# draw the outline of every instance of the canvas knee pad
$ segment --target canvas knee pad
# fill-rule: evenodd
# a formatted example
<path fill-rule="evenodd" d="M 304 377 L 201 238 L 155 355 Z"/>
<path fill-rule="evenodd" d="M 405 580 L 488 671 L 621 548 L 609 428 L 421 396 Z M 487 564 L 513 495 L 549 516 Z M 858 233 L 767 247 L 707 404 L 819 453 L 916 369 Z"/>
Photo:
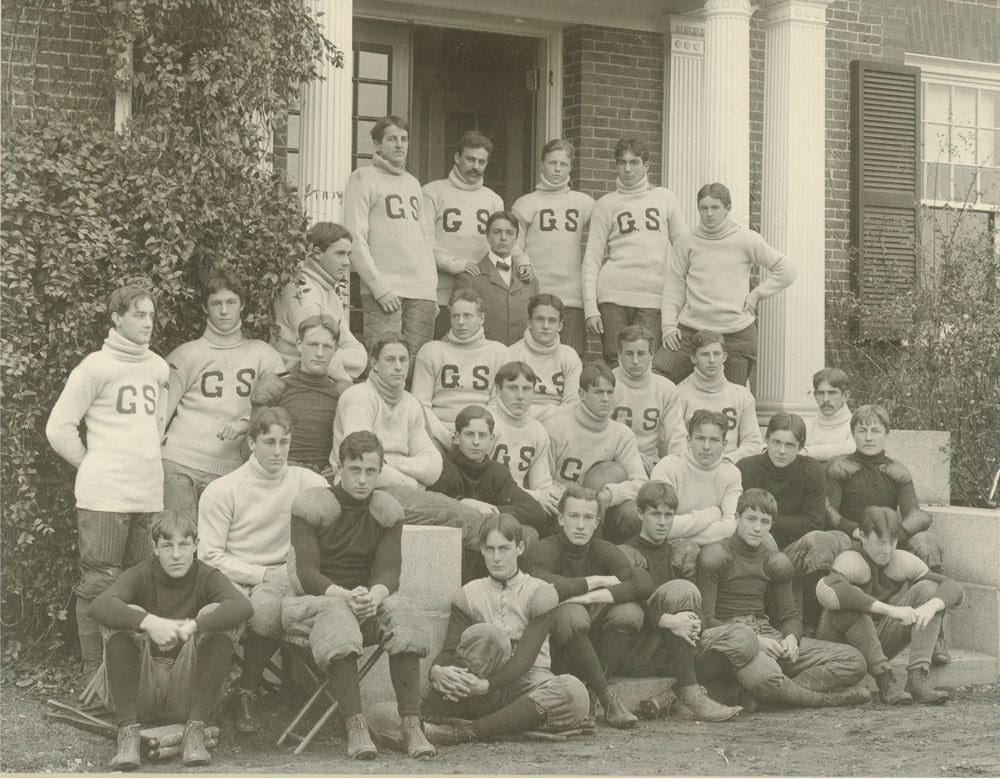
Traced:
<path fill-rule="evenodd" d="M 629 634 L 638 634 L 642 627 L 644 616 L 643 608 L 638 603 L 621 603 L 611 607 L 602 627 L 606 631 L 616 631 Z"/>
<path fill-rule="evenodd" d="M 590 617 L 585 607 L 579 604 L 562 604 L 555 609 L 552 635 L 558 645 L 563 645 L 575 635 L 582 633 L 589 633 L 591 626 Z"/>
<path fill-rule="evenodd" d="M 664 583 L 657 588 L 649 599 L 649 604 L 666 613 L 674 614 L 683 611 L 691 611 L 699 614 L 701 607 L 701 595 L 696 585 L 685 579 L 674 579 Z"/>

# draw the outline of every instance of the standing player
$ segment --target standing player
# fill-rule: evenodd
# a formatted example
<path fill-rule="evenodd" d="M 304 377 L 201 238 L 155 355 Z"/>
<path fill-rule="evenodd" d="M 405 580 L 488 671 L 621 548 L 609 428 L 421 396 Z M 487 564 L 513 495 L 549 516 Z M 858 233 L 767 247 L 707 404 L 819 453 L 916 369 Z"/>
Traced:
<path fill-rule="evenodd" d="M 644 325 L 632 325 L 620 330 L 618 338 L 618 365 L 615 369 L 615 407 L 612 418 L 629 426 L 635 435 L 647 474 L 664 455 L 684 453 L 686 446 L 686 435 L 681 402 L 675 385 L 669 380 L 652 372 L 653 335 Z"/>
<path fill-rule="evenodd" d="M 361 302 L 364 315 L 364 336 L 369 346 L 388 332 L 397 332 L 407 337 L 412 349 L 411 356 L 432 337 L 437 310 L 437 271 L 434 254 L 432 232 L 419 182 L 405 170 L 409 144 L 409 125 L 398 116 L 385 116 L 372 125 L 371 135 L 375 149 L 371 165 L 360 167 L 351 173 L 344 194 L 344 222 L 355 239 L 352 263 L 361 280 Z"/>
<path fill-rule="evenodd" d="M 692 372 L 690 359 L 695 332 L 706 329 L 726 335 L 729 357 L 725 366 L 726 379 L 738 385 L 745 385 L 757 354 L 756 308 L 759 302 L 783 290 L 794 281 L 797 271 L 787 258 L 767 244 L 758 232 L 733 224 L 731 217 L 731 196 L 727 187 L 719 182 L 702 186 L 697 195 L 700 223 L 674 244 L 661 301 L 663 350 L 657 354 L 657 370 L 678 383 Z M 767 270 L 766 277 L 751 291 L 749 287 L 751 270 L 754 266 Z"/>
<path fill-rule="evenodd" d="M 652 186 L 648 179 L 649 149 L 634 138 L 624 138 L 615 146 L 614 155 L 618 174 L 615 191 L 600 198 L 593 209 L 583 268 L 584 305 L 587 327 L 590 332 L 603 335 L 604 362 L 614 365 L 619 331 L 630 324 L 644 324 L 653 334 L 661 331 L 660 297 L 666 279 L 666 269 L 672 243 L 689 230 L 676 197 L 668 188 Z"/>
<path fill-rule="evenodd" d="M 561 342 L 560 335 L 564 328 L 564 307 L 562 301 L 553 294 L 543 293 L 532 297 L 528 303 L 528 323 L 523 338 L 510 347 L 511 358 L 529 364 L 537 376 L 532 403 L 532 414 L 541 421 L 558 408 L 578 401 L 579 380 L 582 364 L 578 355 L 573 349 Z"/>
<path fill-rule="evenodd" d="M 90 354 L 72 371 L 46 425 L 46 435 L 52 448 L 77 470 L 75 489 L 80 551 L 80 580 L 76 588 L 76 612 L 84 675 L 89 679 L 101 664 L 103 647 L 99 628 L 88 613 L 90 602 L 114 582 L 122 570 L 149 557 L 148 528 L 154 513 L 163 510 L 163 472 L 160 449 L 165 414 L 169 368 L 163 358 L 148 349 L 154 325 L 155 306 L 150 293 L 141 286 L 127 285 L 112 292 L 107 305 L 113 325 L 100 351 Z M 80 422 L 87 426 L 86 444 L 80 434 Z"/>
<path fill-rule="evenodd" d="M 533 261 L 538 276 L 539 288 L 559 298 L 565 305 L 562 320 L 564 324 L 560 335 L 562 343 L 574 349 L 582 361 L 586 351 L 586 339 L 581 272 L 584 234 L 587 230 L 595 200 L 587 194 L 571 190 L 569 181 L 575 153 L 572 143 L 564 139 L 556 139 L 544 144 L 541 155 L 542 171 L 535 191 L 520 197 L 511 208 L 520 225 L 518 244 Z"/>
<path fill-rule="evenodd" d="M 171 370 L 167 410 L 167 429 L 162 451 L 164 478 L 164 506 L 168 509 L 184 509 L 195 518 L 200 494 L 211 481 L 236 469 L 244 462 L 241 452 L 250 418 L 252 394 L 259 381 L 285 373 L 285 364 L 278 352 L 263 341 L 244 338 L 240 318 L 244 293 L 242 281 L 231 271 L 223 270 L 211 273 L 206 282 L 203 304 L 207 317 L 206 328 L 202 337 L 179 346 L 169 354 L 167 360 Z"/>

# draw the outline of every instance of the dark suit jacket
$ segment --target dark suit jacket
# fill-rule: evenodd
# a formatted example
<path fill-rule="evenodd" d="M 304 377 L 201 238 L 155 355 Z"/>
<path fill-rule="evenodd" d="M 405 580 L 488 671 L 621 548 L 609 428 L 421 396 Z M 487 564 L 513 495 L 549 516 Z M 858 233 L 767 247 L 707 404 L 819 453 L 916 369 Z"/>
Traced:
<path fill-rule="evenodd" d="M 455 288 L 473 288 L 483 297 L 485 304 L 484 332 L 486 339 L 499 341 L 509 346 L 522 338 L 528 322 L 527 306 L 531 297 L 539 292 L 537 278 L 526 284 L 517 276 L 516 267 L 512 267 L 512 277 L 509 289 L 488 256 L 484 255 L 478 263 L 482 275 L 474 276 L 464 272 L 455 277 Z"/>

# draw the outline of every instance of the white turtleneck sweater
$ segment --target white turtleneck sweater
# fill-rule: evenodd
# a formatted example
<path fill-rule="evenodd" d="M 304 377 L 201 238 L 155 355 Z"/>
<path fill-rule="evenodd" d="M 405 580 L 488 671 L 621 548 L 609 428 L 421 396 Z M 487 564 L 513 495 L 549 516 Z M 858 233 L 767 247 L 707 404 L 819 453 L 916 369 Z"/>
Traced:
<path fill-rule="evenodd" d="M 198 511 L 198 556 L 200 560 L 220 570 L 234 583 L 251 586 L 262 583 L 267 569 L 279 565 L 285 566 L 290 540 L 291 506 L 298 494 L 311 488 L 325 488 L 329 486 L 325 478 L 306 468 L 288 465 L 275 474 L 268 472 L 252 454 L 248 461 L 234 471 L 211 482 L 202 493 Z"/>
<path fill-rule="evenodd" d="M 718 228 L 711 230 L 700 224 L 674 243 L 661 298 L 662 327 L 665 333 L 683 324 L 696 330 L 707 329 L 725 334 L 733 333 L 746 328 L 755 320 L 755 315 L 743 308 L 748 296 L 751 267 L 756 266 L 768 270 L 763 279 L 753 290 L 752 297 L 757 301 L 765 299 L 788 287 L 796 277 L 797 269 L 785 256 L 768 245 L 759 233 L 733 224 L 728 216 Z"/>
<path fill-rule="evenodd" d="M 509 469 L 517 485 L 529 492 L 537 500 L 539 495 L 552 487 L 552 478 L 550 468 L 550 438 L 543 425 L 529 413 L 519 417 L 512 415 L 499 398 L 495 397 L 487 406 L 494 418 L 494 449 L 491 457 Z"/>
<path fill-rule="evenodd" d="M 486 405 L 492 394 L 495 376 L 500 367 L 510 360 L 508 347 L 497 341 L 487 340 L 481 328 L 476 334 L 465 340 L 460 340 L 449 330 L 442 340 L 428 342 L 421 347 L 416 356 L 411 390 L 413 395 L 450 430 L 459 411 L 469 405 Z"/>
<path fill-rule="evenodd" d="M 660 458 L 669 454 L 680 454 L 686 450 L 686 433 L 682 410 L 682 405 L 676 385 L 668 379 L 649 370 L 640 380 L 634 380 L 619 365 L 613 372 L 616 378 L 615 391 L 615 407 L 612 413 L 612 418 L 628 426 L 635 435 L 638 447 L 648 472 Z"/>
<path fill-rule="evenodd" d="M 857 449 L 850 428 L 851 411 L 845 403 L 837 413 L 830 417 L 826 416 L 821 412 L 814 418 L 809 419 L 806 424 L 807 431 L 806 444 L 799 454 L 805 454 L 819 461 L 828 461 L 840 455 L 851 454 Z"/>
<path fill-rule="evenodd" d="M 757 417 L 754 397 L 746 387 L 729 382 L 721 372 L 715 379 L 706 378 L 695 366 L 694 372 L 676 386 L 682 403 L 685 426 L 696 410 L 703 409 L 722 412 L 730 423 L 723 458 L 733 464 L 745 457 L 758 454 L 763 450 L 763 441 Z"/>
<path fill-rule="evenodd" d="M 636 497 L 641 486 L 647 482 L 646 472 L 632 431 L 624 425 L 611 419 L 602 419 L 594 416 L 581 401 L 548 417 L 543 424 L 551 440 L 551 469 L 553 479 L 564 486 L 573 483 L 580 483 L 590 468 L 598 462 L 613 461 L 625 467 L 628 479 L 620 483 L 607 485 L 612 497 L 610 506 L 616 506 L 625 501 Z"/>
<path fill-rule="evenodd" d="M 511 209 L 520 224 L 517 246 L 531 258 L 536 270 L 540 290 L 557 295 L 567 307 L 583 308 L 582 274 L 583 238 L 588 228 L 595 200 L 583 192 L 571 191 L 568 182 L 562 185 L 553 185 L 542 177 L 533 192 L 524 195 L 515 201 Z"/>
<path fill-rule="evenodd" d="M 160 449 L 165 414 L 169 369 L 167 363 L 144 344 L 133 343 L 112 327 L 101 349 L 89 355 L 71 372 L 47 422 L 46 436 L 55 451 L 77 469 L 75 492 L 77 508 L 120 513 L 161 511 L 163 507 L 163 476 Z M 79 423 L 86 423 L 86 445 L 80 436 Z"/>
<path fill-rule="evenodd" d="M 666 482 L 675 488 L 679 501 L 669 539 L 691 539 L 701 546 L 730 537 L 736 530 L 735 514 L 737 502 L 742 491 L 741 473 L 736 466 L 721 459 L 711 466 L 704 467 L 693 458 L 689 450 L 682 455 L 673 454 L 661 459 L 650 474 L 650 481 L 658 480 Z"/>
<path fill-rule="evenodd" d="M 217 436 L 225 425 L 250 416 L 252 391 L 263 374 L 284 375 L 285 363 L 274 348 L 262 341 L 244 338 L 239 325 L 224 334 L 207 322 L 203 337 L 182 344 L 169 354 L 170 382 L 167 412 L 168 427 L 162 450 L 163 459 L 216 475 L 228 473 L 243 464 L 241 449 L 244 437 L 221 441 Z"/>
<path fill-rule="evenodd" d="M 550 346 L 543 346 L 532 337 L 529 330 L 526 330 L 523 338 L 510 346 L 510 359 L 525 362 L 534 370 L 540 380 L 535 385 L 531 408 L 532 413 L 537 419 L 542 420 L 562 406 L 579 402 L 579 378 L 582 371 L 582 362 L 574 349 L 561 343 L 558 339 Z"/>
<path fill-rule="evenodd" d="M 453 167 L 448 177 L 426 183 L 422 190 L 428 219 L 433 225 L 436 242 L 434 254 L 438 269 L 437 300 L 440 305 L 448 305 L 453 288 L 455 274 L 461 273 L 469 262 L 477 263 L 489 249 L 485 234 L 486 221 L 491 214 L 504 208 L 503 200 L 499 195 L 482 183 L 482 179 L 472 184 L 465 181 Z"/>
<path fill-rule="evenodd" d="M 274 316 L 277 330 L 272 343 L 285 360 L 286 369 L 290 371 L 299 364 L 300 358 L 297 345 L 299 324 L 308 317 L 324 314 L 331 317 L 340 327 L 340 334 L 335 355 L 327 372 L 333 379 L 352 381 L 366 368 L 368 360 L 366 350 L 349 329 L 350 322 L 336 287 L 337 283 L 315 260 L 310 260 L 302 265 L 298 280 L 287 283 L 274 303 Z"/>

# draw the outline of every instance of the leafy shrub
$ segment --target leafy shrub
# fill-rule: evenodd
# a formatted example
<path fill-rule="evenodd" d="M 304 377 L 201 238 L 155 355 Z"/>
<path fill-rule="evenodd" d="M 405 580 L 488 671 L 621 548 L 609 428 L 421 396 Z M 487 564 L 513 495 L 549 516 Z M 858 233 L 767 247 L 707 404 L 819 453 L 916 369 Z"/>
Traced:
<path fill-rule="evenodd" d="M 951 431 L 951 496 L 954 504 L 985 506 L 992 479 L 1000 465 L 1000 276 L 1000 260 L 986 232 L 971 228 L 971 211 L 928 209 L 925 216 L 921 284 L 893 301 L 880 316 L 899 325 L 889 340 L 861 340 L 857 336 L 861 302 L 853 292 L 837 289 L 830 299 L 831 333 L 849 333 L 829 344 L 829 351 L 846 359 L 840 365 L 851 375 L 853 404 L 880 403 L 887 407 L 897 428 Z"/>
<path fill-rule="evenodd" d="M 74 471 L 51 450 L 44 435 L 45 422 L 70 370 L 101 345 L 110 324 L 105 303 L 110 290 L 136 280 L 153 288 L 158 306 L 152 349 L 162 354 L 201 334 L 204 321 L 198 290 L 208 268 L 233 267 L 249 281 L 243 316 L 246 334 L 269 340 L 273 298 L 307 255 L 306 219 L 298 192 L 268 172 L 260 157 L 260 118 L 280 118 L 304 81 L 315 78 L 320 57 L 340 58 L 299 0 L 272 0 L 264 4 L 217 0 L 84 0 L 110 14 L 109 48 L 123 64 L 132 58 L 136 116 L 124 135 L 115 135 L 107 118 L 89 125 L 37 117 L 4 127 L 2 167 L 2 353 L 3 410 L 0 448 L 2 484 L 2 609 L 5 640 L 32 636 L 56 619 L 63 619 L 77 575 L 77 539 L 73 493 Z"/>

